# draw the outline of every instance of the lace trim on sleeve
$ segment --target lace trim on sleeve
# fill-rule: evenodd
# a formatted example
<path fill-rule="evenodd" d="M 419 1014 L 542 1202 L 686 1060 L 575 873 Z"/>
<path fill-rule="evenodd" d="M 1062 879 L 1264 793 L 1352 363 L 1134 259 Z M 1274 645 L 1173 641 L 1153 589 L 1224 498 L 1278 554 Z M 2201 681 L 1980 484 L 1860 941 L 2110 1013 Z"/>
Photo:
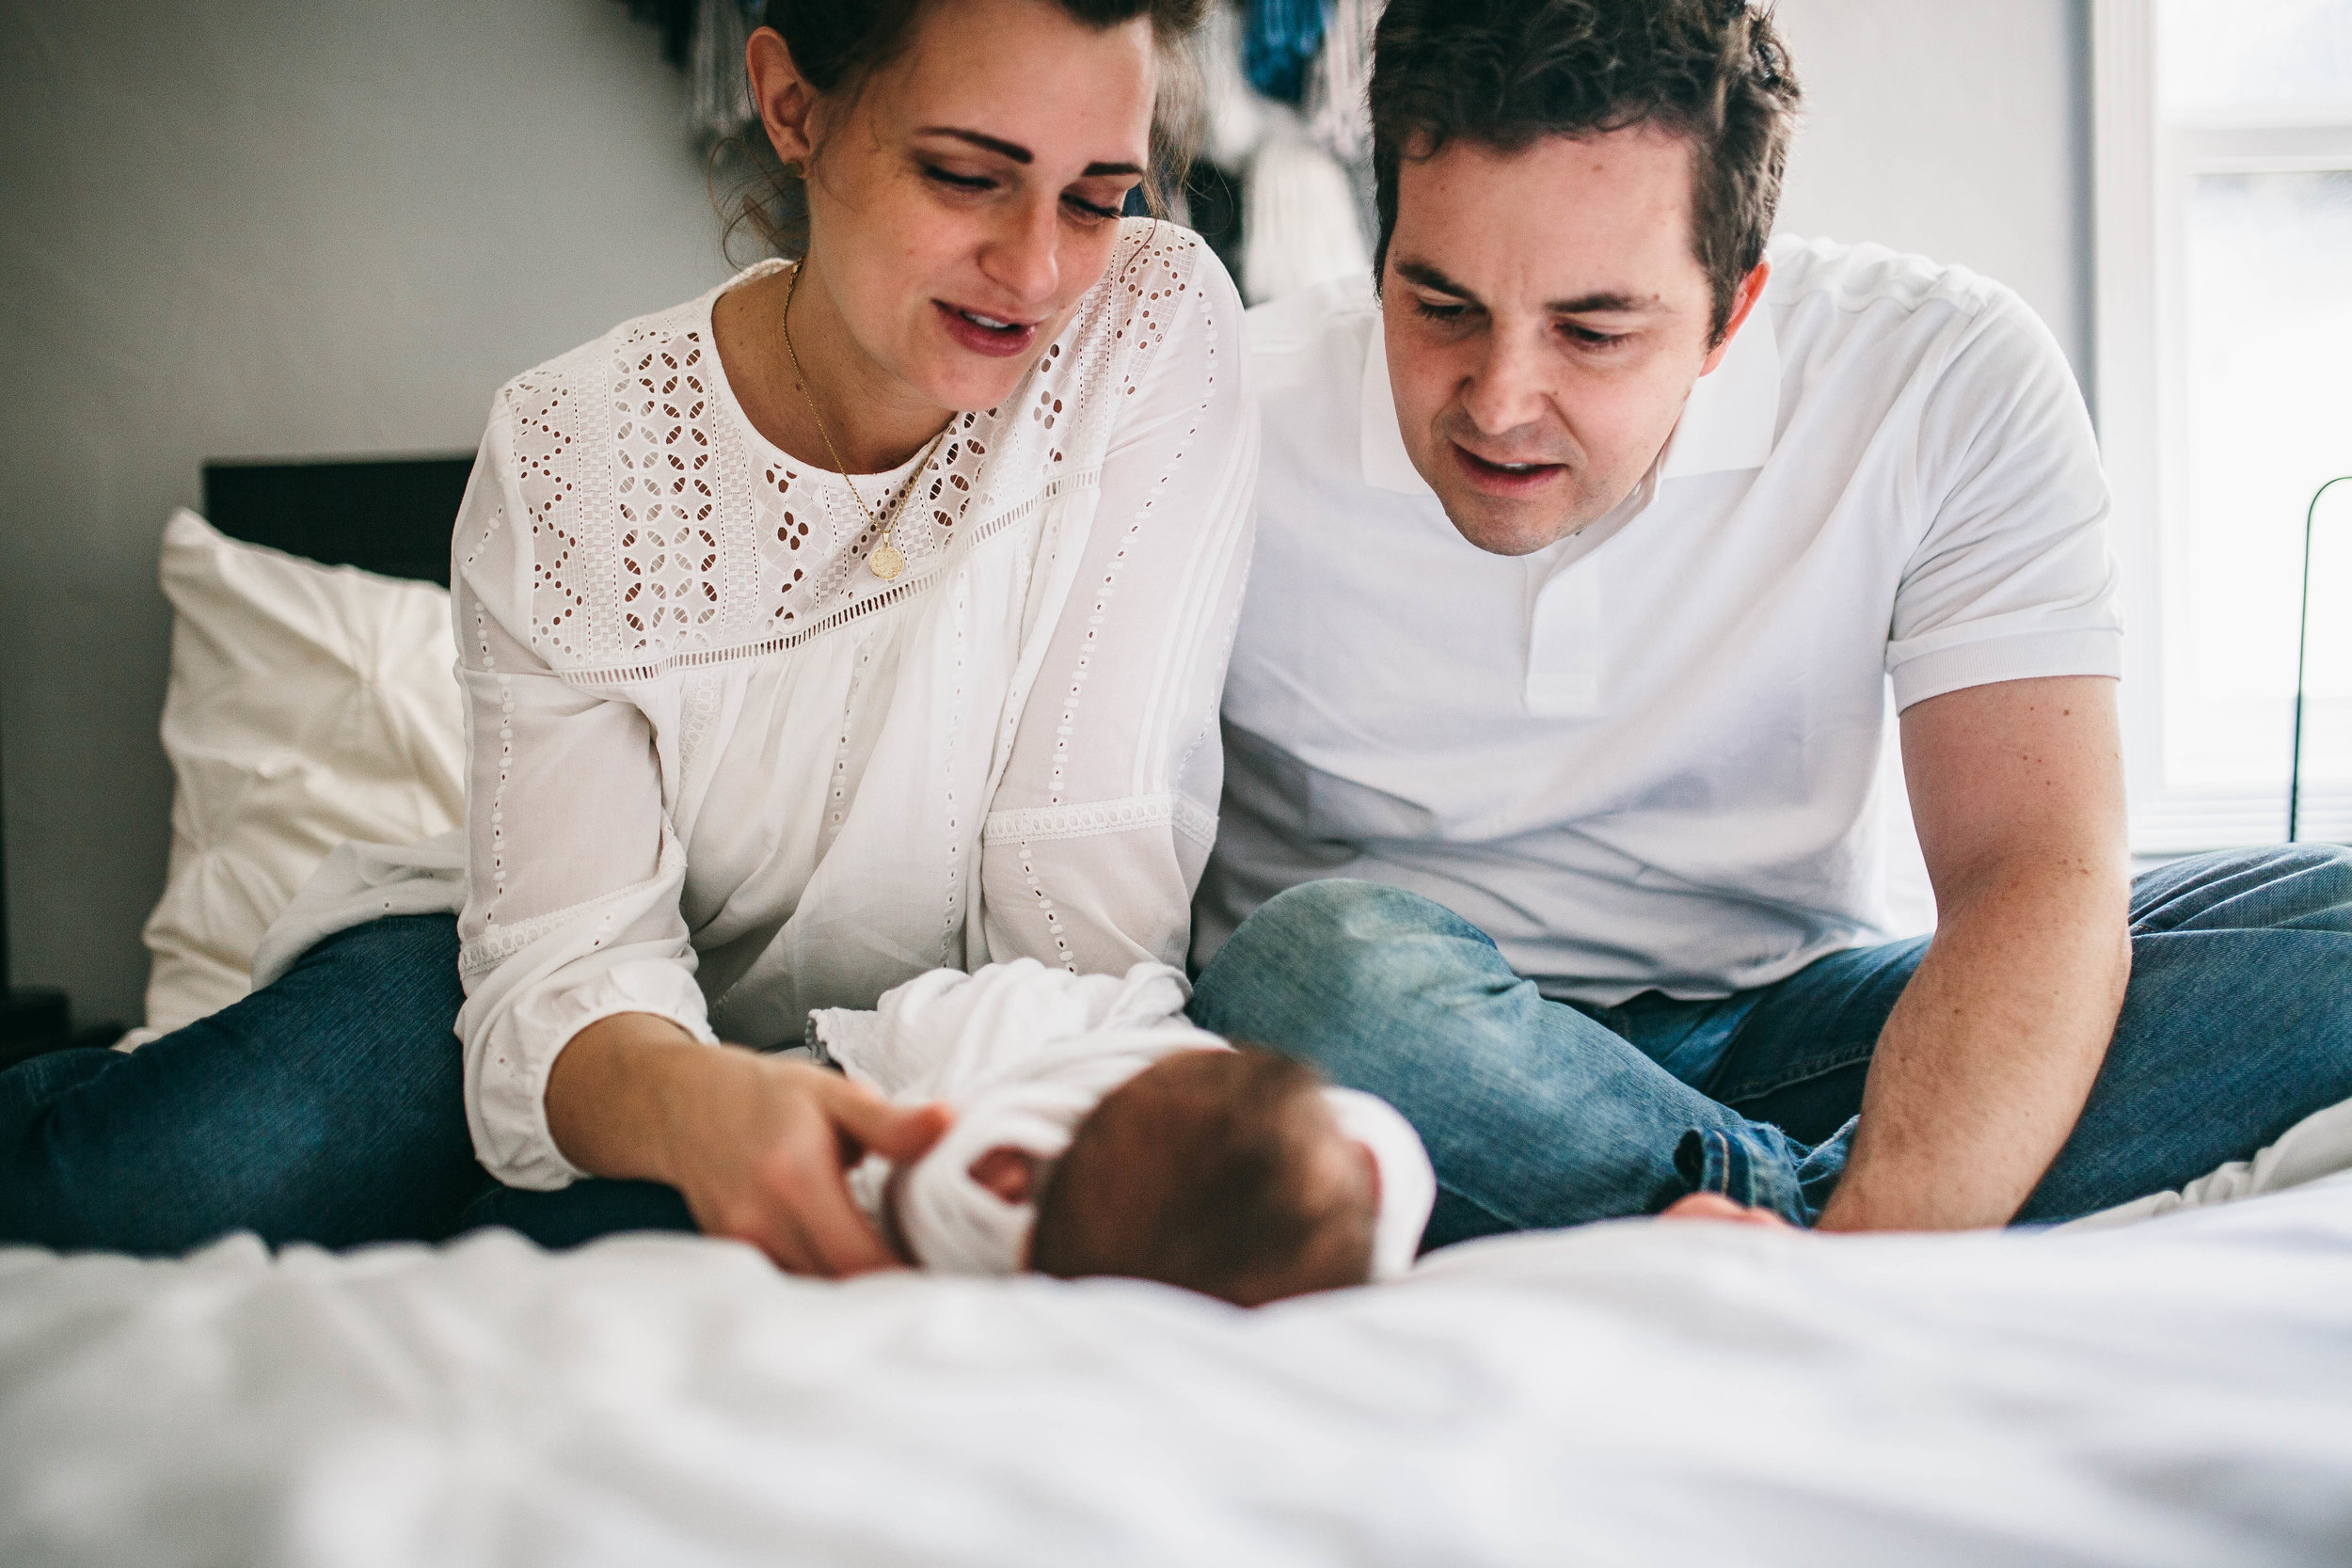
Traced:
<path fill-rule="evenodd" d="M 984 842 L 994 843 L 1079 838 L 1155 827 L 1171 827 L 1207 848 L 1213 845 L 1216 825 L 1216 814 L 1183 794 L 1171 791 L 1108 801 L 1025 808 L 991 813 L 984 827 Z"/>
<path fill-rule="evenodd" d="M 641 898 L 671 870 L 666 857 L 652 878 L 602 894 L 596 897 L 510 924 L 492 926 L 478 938 L 462 945 L 459 959 L 460 975 L 468 979 L 491 970 L 554 931 L 593 915 L 601 914 L 608 925 L 616 918 L 622 905 Z M 601 936 L 591 946 L 602 946 Z"/>

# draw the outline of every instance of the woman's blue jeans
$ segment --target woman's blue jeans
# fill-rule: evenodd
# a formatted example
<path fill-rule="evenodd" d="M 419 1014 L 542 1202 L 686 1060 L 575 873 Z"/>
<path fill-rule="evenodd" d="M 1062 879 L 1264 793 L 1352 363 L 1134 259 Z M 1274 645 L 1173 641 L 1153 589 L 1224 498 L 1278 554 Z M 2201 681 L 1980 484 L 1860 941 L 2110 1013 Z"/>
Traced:
<path fill-rule="evenodd" d="M 645 1182 L 584 1181 L 557 1194 L 525 1193 L 498 1185 L 475 1161 L 464 1115 L 460 1044 L 451 1030 L 462 1001 L 453 916 L 403 916 L 358 927 L 324 941 L 278 981 L 216 1014 L 126 1054 L 103 1049 L 69 1050 L 36 1057 L 0 1074 L 0 1241 L 151 1254 L 177 1254 L 232 1230 L 253 1230 L 271 1243 L 304 1241 L 335 1247 L 384 1240 L 437 1240 L 482 1224 L 507 1224 L 552 1245 L 622 1229 L 692 1228 L 675 1191 Z"/>
<path fill-rule="evenodd" d="M 1475 928 L 1425 897 L 1369 881 L 1303 883 L 1269 901 L 1234 933 L 1200 977 L 1190 1011 L 1204 1027 L 1311 1059 L 1337 1083 L 1378 1094 L 1405 1113 L 1428 1145 L 1441 1188 L 1425 1247 L 1493 1233 L 1653 1212 L 1693 1190 L 1720 1191 L 1809 1224 L 1836 1184 L 1878 1035 L 1926 948 L 1925 939 L 1832 954 L 1775 984 L 1719 1000 L 1677 1001 L 1650 991 L 1612 1008 L 1549 1002 Z M 2141 876 L 2132 889 L 2132 977 L 2109 1051 L 2077 1127 L 2019 1213 L 2021 1222 L 2059 1221 L 2185 1183 L 2226 1162 L 2248 1157 L 2310 1113 L 2352 1096 L 2352 855 L 2329 846 L 2300 846 L 2192 857 Z"/>

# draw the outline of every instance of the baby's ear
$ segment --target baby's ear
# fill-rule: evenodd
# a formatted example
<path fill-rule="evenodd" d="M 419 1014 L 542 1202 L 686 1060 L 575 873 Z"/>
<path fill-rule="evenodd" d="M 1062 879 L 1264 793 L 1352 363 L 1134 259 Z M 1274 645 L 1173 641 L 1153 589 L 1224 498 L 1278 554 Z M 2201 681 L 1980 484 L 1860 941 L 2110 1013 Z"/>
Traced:
<path fill-rule="evenodd" d="M 1025 1150 L 1007 1145 L 987 1149 L 974 1161 L 967 1172 L 971 1179 L 1008 1204 L 1020 1205 L 1030 1201 L 1037 1186 L 1037 1158 Z"/>

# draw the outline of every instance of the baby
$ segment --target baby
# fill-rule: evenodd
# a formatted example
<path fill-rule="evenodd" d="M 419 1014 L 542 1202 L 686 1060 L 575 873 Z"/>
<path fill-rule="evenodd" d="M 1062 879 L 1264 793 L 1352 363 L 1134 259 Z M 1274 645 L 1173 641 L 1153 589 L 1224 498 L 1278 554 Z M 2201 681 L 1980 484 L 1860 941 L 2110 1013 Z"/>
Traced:
<path fill-rule="evenodd" d="M 1167 965 L 1139 963 L 1124 976 L 1077 976 L 1027 958 L 969 974 L 935 970 L 885 994 L 873 1013 L 834 1008 L 811 1014 L 811 1044 L 851 1076 L 901 1102 L 947 1101 L 957 1123 L 926 1156 L 899 1169 L 871 1157 L 851 1173 L 851 1192 L 909 1260 L 945 1273 L 1009 1274 L 1025 1267 L 1067 1278 L 1110 1275 L 1158 1280 L 1247 1306 L 1394 1276 L 1410 1265 L 1434 1196 L 1434 1177 L 1418 1138 L 1393 1109 L 1371 1096 L 1324 1085 L 1310 1068 L 1259 1049 L 1234 1047 L 1184 1019 L 1184 980 Z"/>

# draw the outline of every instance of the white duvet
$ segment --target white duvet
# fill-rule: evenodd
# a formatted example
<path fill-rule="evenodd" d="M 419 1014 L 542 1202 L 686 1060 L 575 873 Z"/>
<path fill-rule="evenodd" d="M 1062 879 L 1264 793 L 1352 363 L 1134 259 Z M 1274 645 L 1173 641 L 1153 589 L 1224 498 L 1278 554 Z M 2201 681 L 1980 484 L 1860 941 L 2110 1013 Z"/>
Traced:
<path fill-rule="evenodd" d="M 1151 1285 L 895 1276 L 836 1286 L 785 1278 L 745 1247 L 691 1237 L 625 1238 L 549 1256 L 505 1233 L 338 1257 L 232 1240 L 181 1262 L 0 1252 L 0 1562 L 364 1565 L 893 1563 L 1895 1564 L 2341 1564 L 2352 1560 L 2352 1179 L 2105 1231 L 1852 1239 L 1639 1221 L 1454 1248 L 1396 1284 L 1243 1312 Z"/>

